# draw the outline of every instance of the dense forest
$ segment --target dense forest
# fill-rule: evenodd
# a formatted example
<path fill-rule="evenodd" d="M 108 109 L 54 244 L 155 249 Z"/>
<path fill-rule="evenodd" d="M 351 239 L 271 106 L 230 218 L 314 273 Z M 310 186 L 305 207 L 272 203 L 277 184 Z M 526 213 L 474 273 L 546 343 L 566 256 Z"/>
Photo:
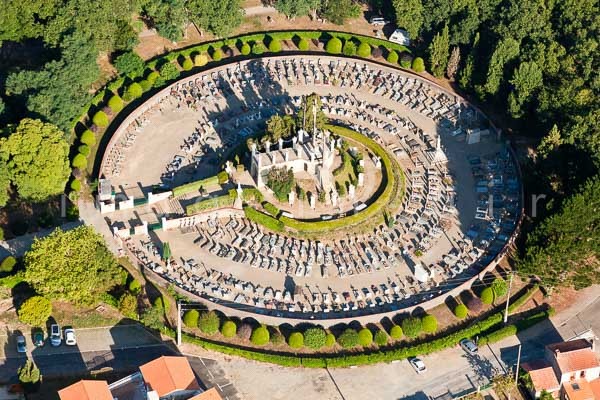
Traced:
<path fill-rule="evenodd" d="M 540 202 L 536 218 L 531 219 L 518 262 L 523 272 L 563 278 L 551 280 L 552 284 L 572 284 L 579 287 L 600 280 L 598 205 L 598 167 L 600 163 L 600 52 L 597 44 L 600 33 L 600 8 L 597 0 L 370 0 L 367 15 L 382 15 L 410 33 L 416 52 L 425 55 L 427 70 L 437 77 L 450 79 L 458 90 L 482 106 L 511 137 L 525 137 L 536 145 L 536 152 L 523 162 L 527 195 L 546 195 L 545 202 Z M 129 68 L 144 68 L 141 60 L 132 52 L 143 25 L 156 29 L 161 36 L 175 42 L 183 38 L 186 26 L 191 22 L 199 29 L 221 37 L 232 35 L 244 19 L 242 0 L 108 0 L 97 2 L 78 0 L 31 0 L 26 2 L 6 1 L 0 9 L 0 128 L 0 208 L 13 198 L 39 203 L 62 192 L 68 178 L 68 151 L 73 123 L 98 87 L 108 79 L 100 61 L 107 58 L 122 74 Z M 289 18 L 309 16 L 342 25 L 350 18 L 362 18 L 361 4 L 351 0 L 278 0 L 266 2 Z M 571 274 L 569 270 L 580 265 L 585 274 Z"/>

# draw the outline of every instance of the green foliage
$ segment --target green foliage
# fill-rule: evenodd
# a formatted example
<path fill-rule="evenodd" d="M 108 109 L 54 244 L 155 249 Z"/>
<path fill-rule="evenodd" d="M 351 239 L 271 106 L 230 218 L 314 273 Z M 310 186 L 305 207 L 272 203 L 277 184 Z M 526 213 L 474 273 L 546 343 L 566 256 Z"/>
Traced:
<path fill-rule="evenodd" d="M 494 293 L 496 299 L 502 297 L 507 294 L 508 290 L 508 286 L 505 280 L 499 277 L 496 277 L 492 283 L 491 287 Z"/>
<path fill-rule="evenodd" d="M 114 257 L 107 247 L 102 236 L 89 226 L 81 226 L 65 232 L 58 228 L 44 239 L 35 239 L 30 250 L 24 255 L 24 263 L 26 268 L 25 279 L 38 293 L 52 299 L 62 299 L 79 304 L 90 304 L 102 294 L 113 287 L 120 269 Z"/>
<path fill-rule="evenodd" d="M 358 45 L 357 54 L 358 56 L 364 58 L 371 56 L 371 47 L 368 43 L 364 42 L 361 42 L 359 46 Z"/>
<path fill-rule="evenodd" d="M 429 47 L 429 58 L 431 70 L 434 76 L 439 78 L 443 77 L 448 65 L 449 51 L 449 32 L 448 25 L 446 25 L 441 33 L 437 33 L 433 39 Z"/>
<path fill-rule="evenodd" d="M 275 218 L 261 212 L 257 210 L 250 206 L 244 206 L 244 212 L 245 216 L 251 221 L 255 222 L 273 231 L 279 232 L 284 230 L 284 224 L 279 220 Z"/>
<path fill-rule="evenodd" d="M 141 293 L 142 287 L 141 283 L 137 280 L 132 278 L 128 286 L 129 291 L 133 294 L 137 296 L 138 295 Z"/>
<path fill-rule="evenodd" d="M 217 62 L 222 60 L 223 56 L 223 53 L 221 49 L 219 48 L 218 48 L 214 50 L 212 54 L 212 59 Z"/>
<path fill-rule="evenodd" d="M 82 134 L 80 138 L 81 142 L 88 145 L 89 146 L 91 146 L 95 145 L 96 141 L 95 135 L 92 131 L 88 130 L 85 130 Z"/>
<path fill-rule="evenodd" d="M 261 346 L 265 345 L 269 343 L 270 335 L 269 331 L 267 327 L 263 325 L 261 325 L 252 331 L 252 336 L 251 334 L 250 340 L 254 345 Z"/>
<path fill-rule="evenodd" d="M 211 2 L 203 0 L 188 0 L 186 6 L 189 11 L 191 19 L 200 27 L 209 31 L 218 37 L 226 37 L 230 35 L 232 31 L 242 23 L 244 14 L 243 12 L 241 0 L 222 0 L 215 2 Z"/>
<path fill-rule="evenodd" d="M 311 327 L 306 330 L 304 334 L 304 344 L 308 347 L 312 349 L 317 350 L 321 348 L 326 345 L 327 339 L 327 334 L 323 328 L 317 327 Z M 335 337 L 334 340 L 335 343 Z"/>
<path fill-rule="evenodd" d="M 288 339 L 288 345 L 292 348 L 300 348 L 304 346 L 304 337 L 302 333 L 300 332 L 293 332 Z"/>
<path fill-rule="evenodd" d="M 141 322 L 146 326 L 152 329 L 158 330 L 162 330 L 164 327 L 164 315 L 165 315 L 163 307 L 157 307 L 153 306 L 155 307 L 150 307 L 145 310 L 142 314 L 141 318 Z"/>
<path fill-rule="evenodd" d="M 183 61 L 181 67 L 182 65 L 183 70 L 187 71 L 191 70 L 194 66 L 194 64 L 192 60 L 188 57 L 186 57 Z"/>
<path fill-rule="evenodd" d="M 419 317 L 408 317 L 402 321 L 401 327 L 403 332 L 406 337 L 411 338 L 415 338 L 420 335 L 421 331 L 423 330 L 422 321 Z"/>
<path fill-rule="evenodd" d="M 271 344 L 278 346 L 278 345 L 282 345 L 286 343 L 285 337 L 283 335 L 278 329 L 274 329 L 274 330 L 271 335 L 270 340 Z"/>
<path fill-rule="evenodd" d="M 401 339 L 403 335 L 403 331 L 401 327 L 398 325 L 394 325 L 390 330 L 390 337 L 395 340 L 397 340 Z"/>
<path fill-rule="evenodd" d="M 339 345 L 346 349 L 358 346 L 360 342 L 359 336 L 355 329 L 348 328 L 336 339 Z"/>
<path fill-rule="evenodd" d="M 108 106 L 112 111 L 115 114 L 119 112 L 123 109 L 124 105 L 124 103 L 122 99 L 117 95 L 115 95 L 110 98 L 108 102 Z"/>
<path fill-rule="evenodd" d="M 128 75 L 134 77 L 141 76 L 144 70 L 144 62 L 142 58 L 133 51 L 129 51 L 124 53 L 120 55 L 115 59 L 114 64 L 119 74 L 123 76 Z"/>
<path fill-rule="evenodd" d="M 387 333 L 383 330 L 377 330 L 377 331 L 374 338 L 375 342 L 378 346 L 383 346 L 387 344 L 389 340 L 389 337 Z"/>
<path fill-rule="evenodd" d="M 488 69 L 486 82 L 484 88 L 487 93 L 494 95 L 498 92 L 503 79 L 506 64 L 518 56 L 520 49 L 520 43 L 511 37 L 508 37 L 499 42 L 491 58 Z"/>
<path fill-rule="evenodd" d="M 69 151 L 69 146 L 62 132 L 54 125 L 40 121 L 26 118 L 21 121 L 8 138 L 0 138 L 0 164 L 6 167 L 6 172 L 0 171 L 4 181 L 8 177 L 17 190 L 20 197 L 25 200 L 40 202 L 45 200 L 52 196 L 62 193 L 69 178 L 70 172 L 68 155 Z"/>
<path fill-rule="evenodd" d="M 482 291 L 480 295 L 481 300 L 484 304 L 489 305 L 493 303 L 495 299 L 494 292 L 492 288 L 491 287 L 487 287 L 482 290 Z"/>
<path fill-rule="evenodd" d="M 176 42 L 182 38 L 187 20 L 186 2 L 189 8 L 191 2 L 182 0 L 158 0 L 156 1 L 144 1 L 141 5 L 141 12 L 144 17 L 152 22 L 160 35 L 171 41 Z"/>
<path fill-rule="evenodd" d="M 137 319 L 138 315 L 137 310 L 137 297 L 129 293 L 125 293 L 119 298 L 118 309 L 125 317 L 133 319 Z"/>
<path fill-rule="evenodd" d="M 240 51 L 242 55 L 249 55 L 251 51 L 251 48 L 249 44 L 245 42 L 245 43 L 242 44 Z"/>
<path fill-rule="evenodd" d="M 212 209 L 220 208 L 225 207 L 230 207 L 234 204 L 229 194 L 219 196 L 199 201 L 195 203 L 190 204 L 186 206 L 186 215 L 189 216 L 203 212 Z"/>
<path fill-rule="evenodd" d="M 372 344 L 373 340 L 373 335 L 369 328 L 362 328 L 358 333 L 359 344 L 364 347 L 369 346 Z"/>
<path fill-rule="evenodd" d="M 84 169 L 87 165 L 87 160 L 86 156 L 80 153 L 73 158 L 72 165 L 75 168 Z"/>
<path fill-rule="evenodd" d="M 293 171 L 284 167 L 281 168 L 273 167 L 268 172 L 266 184 L 273 191 L 276 198 L 281 202 L 286 202 L 288 198 L 288 195 L 295 186 L 295 180 Z"/>
<path fill-rule="evenodd" d="M 257 55 L 261 55 L 265 52 L 265 48 L 262 42 L 258 41 L 252 45 L 252 54 Z"/>
<path fill-rule="evenodd" d="M 325 344 L 326 347 L 332 347 L 334 344 L 335 346 L 336 340 L 335 335 L 332 333 L 327 333 Z"/>
<path fill-rule="evenodd" d="M 18 368 L 17 374 L 20 383 L 27 387 L 37 384 L 41 381 L 41 375 L 40 371 L 36 366 L 32 360 L 27 359 L 24 365 Z"/>
<path fill-rule="evenodd" d="M 280 211 L 277 207 L 272 204 L 268 202 L 264 202 L 262 205 L 265 210 L 266 211 L 271 215 L 275 217 L 277 217 Z"/>
<path fill-rule="evenodd" d="M 156 71 L 151 71 L 146 78 L 146 80 L 152 84 L 154 84 L 160 76 L 160 73 Z"/>
<path fill-rule="evenodd" d="M 356 45 L 354 42 L 350 40 L 346 40 L 343 47 L 342 52 L 343 54 L 348 56 L 352 56 L 356 55 L 357 49 Z"/>
<path fill-rule="evenodd" d="M 388 55 L 386 59 L 389 63 L 395 64 L 398 63 L 399 57 L 397 52 L 393 50 L 391 50 Z"/>
<path fill-rule="evenodd" d="M 510 82 L 514 89 L 509 95 L 508 102 L 510 112 L 514 118 L 518 118 L 524 115 L 525 110 L 523 108 L 535 93 L 543 84 L 543 72 L 536 62 L 523 62 L 515 70 L 513 76 Z"/>
<path fill-rule="evenodd" d="M 198 321 L 198 326 L 202 332 L 209 335 L 213 335 L 219 331 L 220 323 L 220 319 L 218 315 L 215 311 L 208 311 L 206 312 L 202 312 Z"/>
<path fill-rule="evenodd" d="M 78 150 L 80 154 L 85 155 L 83 156 L 87 157 L 90 155 L 90 151 L 91 151 L 89 146 L 84 144 L 79 146 L 78 145 Z"/>
<path fill-rule="evenodd" d="M 281 43 L 280 41 L 276 39 L 272 39 L 269 44 L 269 51 L 275 53 L 280 52 L 282 49 Z"/>
<path fill-rule="evenodd" d="M 196 55 L 195 54 L 194 61 L 194 65 L 198 67 L 201 67 L 207 64 L 208 63 L 208 59 L 207 55 L 203 52 Z"/>
<path fill-rule="evenodd" d="M 180 73 L 176 66 L 172 63 L 168 62 L 166 63 L 160 67 L 159 71 L 160 73 L 160 77 L 166 81 L 167 82 L 177 79 L 179 77 Z"/>
<path fill-rule="evenodd" d="M 400 65 L 402 68 L 409 69 L 412 67 L 413 61 L 413 56 L 410 54 L 406 52 L 402 52 L 399 57 L 400 59 Z"/>
<path fill-rule="evenodd" d="M 143 92 L 144 92 L 143 89 L 139 83 L 135 82 L 134 81 L 127 89 L 124 95 L 124 96 L 127 101 L 134 100 L 142 96 Z"/>
<path fill-rule="evenodd" d="M 435 333 L 437 330 L 438 325 L 436 317 L 428 314 L 429 315 L 425 315 L 422 319 L 422 330 L 426 333 Z"/>
<path fill-rule="evenodd" d="M 462 319 L 466 318 L 468 314 L 468 309 L 465 305 L 461 303 L 456 306 L 454 310 L 454 314 L 457 318 Z"/>
<path fill-rule="evenodd" d="M 321 13 L 324 18 L 337 25 L 344 25 L 348 19 L 360 17 L 361 11 L 360 6 L 352 0 L 331 0 L 322 4 Z"/>
<path fill-rule="evenodd" d="M 533 297 L 533 296 L 539 289 L 539 285 L 536 284 L 531 287 L 521 296 L 516 299 L 510 303 L 508 309 L 509 313 L 512 313 L 517 310 L 528 301 Z"/>
<path fill-rule="evenodd" d="M 326 51 L 331 54 L 340 54 L 342 50 L 342 42 L 339 38 L 335 37 L 333 37 L 327 42 L 326 47 Z"/>
<path fill-rule="evenodd" d="M 311 11 L 315 11 L 320 5 L 320 0 L 278 0 L 274 5 L 277 11 L 283 14 L 288 18 L 292 18 L 300 16 L 305 16 L 309 15 Z"/>
<path fill-rule="evenodd" d="M 199 320 L 200 314 L 197 310 L 192 309 L 185 312 L 182 320 L 185 325 L 186 326 L 192 328 L 197 328 Z"/>
<path fill-rule="evenodd" d="M 19 307 L 18 314 L 20 321 L 26 324 L 34 326 L 44 326 L 52 312 L 52 304 L 48 299 L 42 296 L 33 296 L 28 299 Z"/>
<path fill-rule="evenodd" d="M 412 70 L 418 73 L 421 73 L 425 71 L 425 67 L 423 59 L 421 57 L 417 57 L 413 59 L 411 69 L 412 67 Z"/>
<path fill-rule="evenodd" d="M 0 207 L 4 207 L 10 199 L 9 188 L 10 190 L 10 174 L 5 160 L 0 157 Z M 0 240 L 4 240 L 4 231 L 0 227 Z"/>
<path fill-rule="evenodd" d="M 10 256 L 5 257 L 0 264 L 0 272 L 7 273 L 12 273 L 13 270 L 17 262 L 16 258 L 12 256 L 8 255 Z"/>
<path fill-rule="evenodd" d="M 293 117 L 288 115 L 282 116 L 275 114 L 267 120 L 266 125 L 267 123 L 266 129 L 268 136 L 267 136 L 271 143 L 276 143 L 282 138 L 287 138 L 293 135 L 295 131 L 296 123 Z"/>
<path fill-rule="evenodd" d="M 105 112 L 103 111 L 99 111 L 94 114 L 92 121 L 97 127 L 104 128 L 109 125 L 109 119 Z"/>
<path fill-rule="evenodd" d="M 195 192 L 202 188 L 206 188 L 210 186 L 218 185 L 218 176 L 216 175 L 207 178 L 192 182 L 173 188 L 173 196 L 176 197 Z"/>
<path fill-rule="evenodd" d="M 223 336 L 227 338 L 231 338 L 236 336 L 237 332 L 237 326 L 234 321 L 228 320 L 223 323 L 223 324 L 220 331 Z"/>
<path fill-rule="evenodd" d="M 423 5 L 422 0 L 393 0 L 392 2 L 396 15 L 396 24 L 400 27 L 406 29 L 412 39 L 417 39 L 424 21 L 424 13 L 425 11 Z"/>
<path fill-rule="evenodd" d="M 152 87 L 152 83 L 145 79 L 139 81 L 139 83 L 143 91 L 144 92 L 145 92 L 149 91 Z"/>
<path fill-rule="evenodd" d="M 309 50 L 310 45 L 308 40 L 305 38 L 301 38 L 298 43 L 298 49 L 302 51 L 306 51 Z"/>
<path fill-rule="evenodd" d="M 226 184 L 229 180 L 229 176 L 227 172 L 225 171 L 220 171 L 217 175 L 218 182 L 221 186 L 222 185 Z"/>

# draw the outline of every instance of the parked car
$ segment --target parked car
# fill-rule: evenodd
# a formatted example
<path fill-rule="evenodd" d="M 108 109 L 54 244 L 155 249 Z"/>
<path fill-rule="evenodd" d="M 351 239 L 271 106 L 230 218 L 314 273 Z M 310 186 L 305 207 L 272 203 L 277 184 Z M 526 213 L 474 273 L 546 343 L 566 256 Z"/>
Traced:
<path fill-rule="evenodd" d="M 59 325 L 57 324 L 52 324 L 50 328 L 50 341 L 51 345 L 56 347 L 61 345 L 62 341 L 61 330 Z"/>
<path fill-rule="evenodd" d="M 419 374 L 425 373 L 427 370 L 427 368 L 422 360 L 416 357 L 409 359 L 409 362 L 414 369 Z"/>
<path fill-rule="evenodd" d="M 43 331 L 38 329 L 38 330 L 35 331 L 33 337 L 33 342 L 35 347 L 43 347 L 44 345 L 44 335 Z"/>
<path fill-rule="evenodd" d="M 375 16 L 371 18 L 369 22 L 373 25 L 385 25 L 389 23 L 389 21 L 379 16 Z"/>
<path fill-rule="evenodd" d="M 76 339 L 75 333 L 74 329 L 70 328 L 66 328 L 64 331 L 65 343 L 66 345 L 73 346 L 77 344 Z"/>
<path fill-rule="evenodd" d="M 16 344 L 18 353 L 25 353 L 27 352 L 26 341 L 25 337 L 22 335 L 18 335 L 20 336 L 17 336 Z"/>
<path fill-rule="evenodd" d="M 478 352 L 478 348 L 477 346 L 472 340 L 468 339 L 464 339 L 459 342 L 462 349 L 466 352 L 472 355 L 477 354 Z"/>

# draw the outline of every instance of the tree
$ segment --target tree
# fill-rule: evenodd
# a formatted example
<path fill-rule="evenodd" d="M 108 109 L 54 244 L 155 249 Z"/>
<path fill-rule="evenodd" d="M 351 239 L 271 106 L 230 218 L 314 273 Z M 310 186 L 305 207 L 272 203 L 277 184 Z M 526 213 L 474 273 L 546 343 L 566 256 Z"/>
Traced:
<path fill-rule="evenodd" d="M 465 63 L 459 74 L 459 85 L 464 89 L 468 89 L 472 88 L 473 84 L 473 75 L 475 67 L 475 58 L 478 47 L 479 41 L 479 32 L 477 32 L 474 38 L 473 42 L 471 46 L 471 50 L 468 55 Z"/>
<path fill-rule="evenodd" d="M 331 54 L 340 54 L 342 50 L 342 42 L 339 38 L 335 37 L 333 37 L 327 42 L 326 47 L 326 51 Z"/>
<path fill-rule="evenodd" d="M 170 259 L 172 255 L 171 256 L 171 251 L 170 246 L 168 242 L 164 242 L 163 244 L 162 253 L 162 257 L 163 261 L 168 262 L 169 262 Z"/>
<path fill-rule="evenodd" d="M 200 67 L 205 65 L 208 63 L 208 59 L 207 55 L 203 52 L 194 56 L 194 65 L 198 67 Z"/>
<path fill-rule="evenodd" d="M 363 328 L 358 332 L 359 344 L 364 347 L 369 346 L 372 344 L 373 340 L 373 335 L 371 331 L 367 328 Z"/>
<path fill-rule="evenodd" d="M 450 55 L 450 60 L 449 58 L 447 67 L 446 71 L 446 74 L 449 79 L 454 80 L 460 63 L 460 49 L 458 46 L 454 46 Z"/>
<path fill-rule="evenodd" d="M 44 326 L 52 312 L 52 304 L 48 299 L 42 296 L 33 296 L 28 299 L 19 307 L 18 314 L 20 321 L 26 324 L 34 326 Z"/>
<path fill-rule="evenodd" d="M 425 333 L 435 333 L 437 330 L 437 325 L 438 325 L 436 317 L 432 315 L 428 314 L 429 315 L 425 315 L 422 319 L 422 328 Z"/>
<path fill-rule="evenodd" d="M 288 19 L 293 18 L 300 16 L 306 16 L 314 12 L 320 6 L 321 0 L 279 0 L 275 2 L 275 9 L 279 12 L 285 15 Z"/>
<path fill-rule="evenodd" d="M 135 82 L 134 82 L 127 88 L 126 95 L 129 100 L 133 100 L 138 98 L 142 96 L 143 92 L 143 90 L 139 83 Z"/>
<path fill-rule="evenodd" d="M 160 35 L 173 42 L 179 41 L 183 36 L 184 29 L 187 22 L 186 0 L 140 0 L 141 6 L 142 14 L 156 29 Z M 187 5 L 191 12 L 192 2 L 188 0 Z M 214 4 L 206 2 L 208 4 Z"/>
<path fill-rule="evenodd" d="M 62 193 L 69 178 L 70 172 L 68 155 L 69 151 L 69 146 L 62 132 L 54 125 L 40 121 L 26 118 L 22 120 L 8 138 L 0 138 L 0 164 L 4 165 L 12 183 L 16 188 L 20 198 L 31 201 L 43 201 L 52 196 Z"/>
<path fill-rule="evenodd" d="M 494 297 L 494 293 L 491 287 L 487 287 L 482 290 L 482 291 L 480 295 L 480 298 L 483 303 L 484 304 L 489 305 L 493 303 L 495 299 Z"/>
<path fill-rule="evenodd" d="M 505 280 L 499 277 L 494 279 L 491 286 L 495 296 L 495 298 L 499 298 L 502 297 L 507 294 L 508 290 L 508 288 L 507 284 Z"/>
<path fill-rule="evenodd" d="M 410 317 L 402 320 L 402 330 L 405 336 L 409 338 L 416 338 L 421 333 L 422 329 L 422 322 L 420 318 L 416 317 Z"/>
<path fill-rule="evenodd" d="M 129 293 L 125 293 L 119 298 L 118 309 L 125 317 L 133 319 L 137 319 L 138 317 L 137 297 Z"/>
<path fill-rule="evenodd" d="M 88 145 L 89 146 L 91 146 L 95 145 L 96 141 L 95 135 L 92 131 L 88 130 L 85 130 L 82 134 L 80 138 L 81 142 Z"/>
<path fill-rule="evenodd" d="M 133 51 L 129 51 L 122 54 L 117 57 L 114 62 L 114 66 L 115 66 L 120 75 L 124 76 L 128 75 L 134 77 L 141 76 L 144 70 L 145 66 L 143 59 Z"/>
<path fill-rule="evenodd" d="M 136 296 L 140 294 L 142 290 L 142 286 L 140 282 L 136 279 L 131 279 L 131 280 L 128 286 L 128 290 L 134 295 Z"/>
<path fill-rule="evenodd" d="M 300 109 L 297 113 L 296 124 L 310 134 L 313 134 L 314 124 L 318 130 L 323 130 L 324 125 L 328 123 L 328 119 L 322 109 L 322 104 L 320 96 L 315 93 L 305 97 Z M 317 110 L 316 115 L 316 124 L 313 119 L 314 117 L 313 108 L 316 105 Z M 307 118 L 304 118 L 305 114 Z"/>
<path fill-rule="evenodd" d="M 221 61 L 221 60 L 223 57 L 223 52 L 220 48 L 216 48 L 213 52 L 212 55 L 212 59 L 217 62 Z"/>
<path fill-rule="evenodd" d="M 381 347 L 387 344 L 389 340 L 389 337 L 387 333 L 383 330 L 377 330 L 374 339 L 377 345 Z"/>
<path fill-rule="evenodd" d="M 193 309 L 185 312 L 183 318 L 183 322 L 187 327 L 194 328 L 198 327 L 198 323 L 200 315 L 200 314 L 197 310 Z"/>
<path fill-rule="evenodd" d="M 215 2 L 211 2 L 203 0 L 188 0 L 187 5 L 191 18 L 198 26 L 209 31 L 218 37 L 226 37 L 236 28 L 242 23 L 244 12 L 241 6 L 241 0 L 222 0 Z"/>
<path fill-rule="evenodd" d="M 395 10 L 396 19 L 396 23 L 398 26 L 406 29 L 412 39 L 418 38 L 424 20 L 423 15 L 423 7 L 422 0 L 393 0 L 392 4 Z"/>
<path fill-rule="evenodd" d="M 164 319 L 165 311 L 163 307 L 153 306 L 146 309 L 142 314 L 141 318 L 141 322 L 147 327 L 157 330 L 161 330 L 164 326 Z"/>
<path fill-rule="evenodd" d="M 368 43 L 364 42 L 361 42 L 357 50 L 357 54 L 359 57 L 366 58 L 370 56 L 371 54 L 371 47 Z"/>
<path fill-rule="evenodd" d="M 508 100 L 509 108 L 511 115 L 515 118 L 523 116 L 524 112 L 523 107 L 531 98 L 537 89 L 541 87 L 543 83 L 543 76 L 542 71 L 538 65 L 534 62 L 523 62 L 514 71 L 513 78 L 509 81 L 513 87 L 513 91 L 510 92 Z"/>
<path fill-rule="evenodd" d="M 91 151 L 88 145 L 83 144 L 78 147 L 78 152 L 86 157 L 88 157 L 89 156 Z"/>
<path fill-rule="evenodd" d="M 181 65 L 182 69 L 185 71 L 189 71 L 194 67 L 194 63 L 193 62 L 189 57 L 185 57 Z"/>
<path fill-rule="evenodd" d="M 327 334 L 323 328 L 317 327 L 313 327 L 307 329 L 304 334 L 304 344 L 308 347 L 312 349 L 317 350 L 326 345 Z"/>
<path fill-rule="evenodd" d="M 337 25 L 341 25 L 345 24 L 346 20 L 352 18 L 356 18 L 360 16 L 360 6 L 352 0 L 329 0 L 324 4 L 322 5 L 321 14 L 325 19 Z"/>
<path fill-rule="evenodd" d="M 493 95 L 497 93 L 503 78 L 503 73 L 504 73 L 506 64 L 518 56 L 520 49 L 519 42 L 511 37 L 507 37 L 499 42 L 493 53 L 489 64 L 485 86 L 484 88 L 486 92 Z"/>
<path fill-rule="evenodd" d="M 24 365 L 18 368 L 17 374 L 19 381 L 23 386 L 26 392 L 35 392 L 37 389 L 41 380 L 42 376 L 39 369 L 36 366 L 32 360 L 27 359 Z"/>
<path fill-rule="evenodd" d="M 111 110 L 115 114 L 119 112 L 123 109 L 124 105 L 124 104 L 123 100 L 117 95 L 115 95 L 110 98 L 108 102 L 108 106 Z"/>
<path fill-rule="evenodd" d="M 73 158 L 72 165 L 74 168 L 83 169 L 87 166 L 87 159 L 85 155 L 80 153 Z"/>
<path fill-rule="evenodd" d="M 290 137 L 293 133 L 293 131 L 295 124 L 293 120 L 294 119 L 282 117 L 278 114 L 275 114 L 267 120 L 266 125 L 266 130 L 268 135 L 268 139 L 273 143 L 277 143 L 281 137 L 284 139 Z"/>
<path fill-rule="evenodd" d="M 213 309 L 213 311 L 204 312 L 200 314 L 199 320 L 198 322 L 198 326 L 203 333 L 210 335 L 212 335 L 219 331 L 220 323 L 220 319 L 217 313 Z"/>
<path fill-rule="evenodd" d="M 0 207 L 4 207 L 8 202 L 10 200 L 10 196 L 9 192 L 10 188 L 10 176 L 6 162 L 2 157 L 0 152 Z M 0 236 L 0 240 L 4 240 L 3 231 Z M 0 138 L 0 143 L 2 143 L 1 140 Z"/>
<path fill-rule="evenodd" d="M 347 328 L 337 339 L 338 344 L 344 348 L 350 348 L 355 347 L 359 345 L 359 336 L 355 329 Z"/>
<path fill-rule="evenodd" d="M 252 331 L 252 336 L 251 334 L 250 340 L 254 345 L 261 346 L 265 345 L 269 343 L 270 335 L 268 330 L 266 326 L 262 325 Z"/>
<path fill-rule="evenodd" d="M 412 68 L 415 72 L 420 73 L 424 72 L 425 71 L 425 67 L 423 59 L 420 57 L 416 57 L 415 59 L 414 57 L 412 64 Z"/>
<path fill-rule="evenodd" d="M 171 62 L 167 62 L 159 68 L 160 73 L 160 77 L 164 79 L 166 82 L 177 79 L 179 77 L 180 73 L 176 66 L 172 63 Z"/>
<path fill-rule="evenodd" d="M 292 348 L 300 348 L 304 346 L 304 337 L 302 333 L 300 332 L 293 332 L 288 339 L 288 345 Z"/>
<path fill-rule="evenodd" d="M 224 322 L 222 327 L 221 328 L 221 333 L 224 337 L 229 338 L 235 337 L 237 332 L 237 326 L 234 321 L 229 320 Z"/>
<path fill-rule="evenodd" d="M 390 335 L 392 339 L 397 340 L 401 339 L 403 335 L 403 332 L 401 327 L 397 325 L 394 325 L 390 330 Z"/>
<path fill-rule="evenodd" d="M 549 156 L 552 152 L 563 144 L 563 141 L 561 137 L 561 133 L 556 124 L 555 123 L 549 132 L 541 141 L 537 148 L 537 154 L 543 159 Z"/>
<path fill-rule="evenodd" d="M 8 256 L 4 258 L 0 264 L 0 272 L 8 273 L 11 274 L 16 264 L 16 258 L 12 256 Z"/>
<path fill-rule="evenodd" d="M 441 33 L 438 32 L 434 37 L 429 47 L 429 62 L 431 70 L 434 76 L 439 78 L 444 76 L 448 64 L 449 50 L 449 34 L 448 25 L 445 25 Z"/>
<path fill-rule="evenodd" d="M 267 178 L 267 186 L 274 192 L 275 196 L 278 200 L 282 202 L 286 202 L 291 191 L 295 186 L 295 180 L 293 170 L 283 167 L 281 168 L 273 167 L 268 171 Z"/>
<path fill-rule="evenodd" d="M 24 255 L 25 273 L 25 280 L 40 294 L 52 299 L 62 299 L 79 304 L 89 304 L 96 300 L 103 293 L 113 287 L 121 269 L 118 265 L 114 257 L 107 247 L 102 236 L 89 226 L 81 226 L 68 231 L 56 230 L 43 239 L 35 239 L 30 250 Z"/>
<path fill-rule="evenodd" d="M 466 318 L 467 314 L 468 316 L 468 311 L 467 307 L 463 304 L 458 304 L 454 310 L 454 314 L 457 318 L 462 319 Z"/>

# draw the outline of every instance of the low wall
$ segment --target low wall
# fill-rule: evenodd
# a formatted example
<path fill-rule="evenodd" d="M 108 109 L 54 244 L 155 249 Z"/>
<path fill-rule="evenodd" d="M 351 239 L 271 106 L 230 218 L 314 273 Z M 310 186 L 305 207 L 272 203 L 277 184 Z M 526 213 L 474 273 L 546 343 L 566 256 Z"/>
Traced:
<path fill-rule="evenodd" d="M 224 218 L 234 216 L 244 216 L 243 210 L 229 207 L 228 208 L 224 208 L 209 210 L 205 212 L 193 215 L 193 216 L 171 219 L 167 219 L 164 217 L 161 219 L 162 229 L 166 231 L 186 227 L 193 226 L 201 222 L 205 222 L 211 218 Z"/>

